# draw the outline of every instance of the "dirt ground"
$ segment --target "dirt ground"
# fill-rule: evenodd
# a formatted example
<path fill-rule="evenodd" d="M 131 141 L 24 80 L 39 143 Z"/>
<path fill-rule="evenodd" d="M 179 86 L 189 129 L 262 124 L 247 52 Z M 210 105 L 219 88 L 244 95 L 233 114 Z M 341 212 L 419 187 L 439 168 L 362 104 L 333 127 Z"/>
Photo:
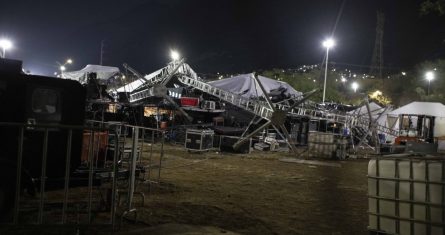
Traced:
<path fill-rule="evenodd" d="M 166 144 L 161 169 L 161 184 L 139 183 L 136 189 L 145 193 L 145 206 L 141 205 L 140 197 L 135 196 L 138 222 L 134 224 L 130 221 L 133 216 L 128 216 L 121 230 L 113 234 L 153 234 L 157 235 L 172 234 L 192 235 L 205 234 L 355 234 L 367 234 L 367 159 L 353 159 L 341 161 L 319 160 L 324 164 L 328 163 L 334 166 L 281 162 L 282 158 L 294 158 L 292 154 L 280 152 L 266 152 L 254 151 L 249 154 L 233 154 L 214 151 L 199 153 L 189 153 L 180 145 Z M 50 229 L 34 230 L 25 230 L 19 227 L 15 234 L 108 234 L 105 230 L 89 228 L 80 233 L 72 230 Z M 149 152 L 144 152 L 143 163 L 151 166 L 151 180 L 156 180 L 159 167 L 159 154 L 154 154 L 149 165 Z M 87 198 L 87 191 L 81 188 L 70 191 L 70 198 Z M 48 198 L 62 199 L 63 191 L 47 193 Z M 38 204 L 38 198 L 25 199 L 29 203 Z M 97 200 L 102 197 L 98 189 L 93 195 Z M 0 225 L 0 234 L 10 234 L 12 230 L 2 230 Z M 45 204 L 47 210 L 51 212 L 51 204 Z M 36 209 L 33 214 L 21 213 L 22 217 L 28 214 L 35 216 Z M 154 153 L 159 153 L 159 149 L 155 149 Z M 49 220 L 56 221 L 49 216 Z"/>
<path fill-rule="evenodd" d="M 141 184 L 138 189 L 146 192 L 146 202 L 144 207 L 139 209 L 138 218 L 143 225 L 127 227 L 126 231 L 134 231 L 131 234 L 192 234 L 337 234 L 367 234 L 367 159 L 354 159 L 334 162 L 340 163 L 340 167 L 281 162 L 280 158 L 293 156 L 287 153 L 253 151 L 251 154 L 233 154 L 213 152 L 197 153 L 189 153 L 180 146 L 167 145 L 161 172 L 161 187 L 152 188 L 148 194 L 149 185 Z"/>

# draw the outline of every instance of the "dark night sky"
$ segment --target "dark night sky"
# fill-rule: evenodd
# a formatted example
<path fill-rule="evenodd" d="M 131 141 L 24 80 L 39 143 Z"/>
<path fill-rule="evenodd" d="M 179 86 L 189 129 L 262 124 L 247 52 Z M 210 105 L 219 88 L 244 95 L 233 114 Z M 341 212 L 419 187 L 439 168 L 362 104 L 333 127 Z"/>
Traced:
<path fill-rule="evenodd" d="M 79 69 L 87 64 L 99 64 L 100 41 L 105 39 L 104 65 L 120 66 L 125 62 L 142 72 L 149 73 L 163 66 L 168 62 L 169 48 L 176 48 L 186 57 L 189 64 L 198 72 L 205 73 L 228 72 L 249 72 L 256 69 L 281 68 L 294 68 L 302 64 L 321 63 L 325 52 L 321 45 L 321 41 L 330 35 L 341 7 L 343 0 L 265 1 L 241 0 L 235 1 L 137 0 L 115 1 L 3 1 L 0 10 L 0 36 L 6 36 L 14 41 L 15 48 L 7 53 L 8 57 L 24 60 L 25 68 L 39 74 L 56 72 L 56 61 L 63 61 L 70 56 L 75 62 L 71 69 Z M 355 0 L 346 0 L 343 11 L 334 35 L 337 41 L 337 45 L 330 54 L 333 61 L 346 64 L 369 65 L 371 59 L 375 38 L 376 10 L 381 9 L 385 14 L 384 57 L 386 66 L 390 68 L 406 68 L 425 60 L 445 57 L 445 17 L 440 17 L 433 14 L 421 18 L 419 12 L 420 1 L 410 0 L 389 0 L 383 1 Z"/>

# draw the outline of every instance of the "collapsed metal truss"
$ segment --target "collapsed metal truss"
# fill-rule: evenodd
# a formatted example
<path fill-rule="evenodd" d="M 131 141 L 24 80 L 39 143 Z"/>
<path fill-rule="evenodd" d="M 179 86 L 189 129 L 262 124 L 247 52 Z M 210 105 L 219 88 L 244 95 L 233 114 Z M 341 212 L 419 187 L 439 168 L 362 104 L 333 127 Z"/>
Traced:
<path fill-rule="evenodd" d="M 166 99 L 173 105 L 191 122 L 194 119 L 189 115 L 170 97 L 167 85 L 175 75 L 179 82 L 186 86 L 199 90 L 245 110 L 265 120 L 267 122 L 234 144 L 235 148 L 239 146 L 260 131 L 269 126 L 273 126 L 277 131 L 281 129 L 287 143 L 292 150 L 295 151 L 295 145 L 290 142 L 289 134 L 284 125 L 287 116 L 300 117 L 305 117 L 314 120 L 324 120 L 341 124 L 349 129 L 356 128 L 361 129 L 359 144 L 354 146 L 354 148 L 362 145 L 370 134 L 379 132 L 394 136 L 398 136 L 398 131 L 378 124 L 376 120 L 373 120 L 371 115 L 367 116 L 347 113 L 341 114 L 323 110 L 319 110 L 304 104 L 307 99 L 317 91 L 312 91 L 295 100 L 293 105 L 290 105 L 285 102 L 272 103 L 270 99 L 266 96 L 261 100 L 252 100 L 222 89 L 216 87 L 199 79 L 193 69 L 181 59 L 181 60 L 171 62 L 165 67 L 155 72 L 156 76 L 148 76 L 142 77 L 137 80 L 138 86 L 130 92 L 129 99 L 130 103 L 140 102 L 149 97 L 160 97 Z M 256 76 L 252 75 L 265 95 L 266 93 L 264 87 Z M 370 113 L 369 106 L 367 106 L 369 114 Z"/>

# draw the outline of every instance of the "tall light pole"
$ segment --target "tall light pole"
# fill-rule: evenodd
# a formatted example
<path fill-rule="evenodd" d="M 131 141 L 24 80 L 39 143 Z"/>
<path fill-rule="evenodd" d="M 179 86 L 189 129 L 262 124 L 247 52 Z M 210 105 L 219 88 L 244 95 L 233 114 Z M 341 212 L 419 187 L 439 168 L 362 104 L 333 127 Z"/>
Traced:
<path fill-rule="evenodd" d="M 427 96 L 429 96 L 430 86 L 431 80 L 435 79 L 434 78 L 434 73 L 431 71 L 427 71 L 429 72 L 426 72 L 425 76 L 428 81 L 428 83 Z"/>
<path fill-rule="evenodd" d="M 323 46 L 326 47 L 326 57 L 325 74 L 324 81 L 323 94 L 323 98 L 322 100 L 323 104 L 325 103 L 326 87 L 327 76 L 328 64 L 329 49 L 335 45 L 335 41 L 333 39 L 329 38 L 323 42 Z"/>
<path fill-rule="evenodd" d="M 359 86 L 359 84 L 357 82 L 353 82 L 351 86 L 352 86 L 352 88 L 354 91 L 355 94 L 357 90 Z"/>
<path fill-rule="evenodd" d="M 12 48 L 12 42 L 10 40 L 6 39 L 0 39 L 0 46 L 2 49 L 2 58 L 6 58 L 6 50 L 10 50 L 8 49 Z"/>
<path fill-rule="evenodd" d="M 72 64 L 73 62 L 73 60 L 69 58 L 69 59 L 66 60 L 64 64 L 60 64 L 62 63 L 56 61 L 59 66 L 60 73 L 60 77 L 64 78 L 63 77 L 63 73 L 66 69 L 66 67 L 68 64 Z"/>

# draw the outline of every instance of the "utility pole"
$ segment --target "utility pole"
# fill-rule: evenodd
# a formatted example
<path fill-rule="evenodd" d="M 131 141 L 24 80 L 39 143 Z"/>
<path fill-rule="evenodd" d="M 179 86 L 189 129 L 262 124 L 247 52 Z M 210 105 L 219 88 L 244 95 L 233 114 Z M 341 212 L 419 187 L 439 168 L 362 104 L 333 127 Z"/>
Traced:
<path fill-rule="evenodd" d="M 101 40 L 100 55 L 100 65 L 103 65 L 103 61 L 104 47 L 104 40 Z"/>
<path fill-rule="evenodd" d="M 377 21 L 376 32 L 375 45 L 374 47 L 372 59 L 370 71 L 370 75 L 373 75 L 381 79 L 383 79 L 383 75 L 382 71 L 383 65 L 383 45 L 384 25 L 385 17 L 382 11 L 377 11 Z"/>

